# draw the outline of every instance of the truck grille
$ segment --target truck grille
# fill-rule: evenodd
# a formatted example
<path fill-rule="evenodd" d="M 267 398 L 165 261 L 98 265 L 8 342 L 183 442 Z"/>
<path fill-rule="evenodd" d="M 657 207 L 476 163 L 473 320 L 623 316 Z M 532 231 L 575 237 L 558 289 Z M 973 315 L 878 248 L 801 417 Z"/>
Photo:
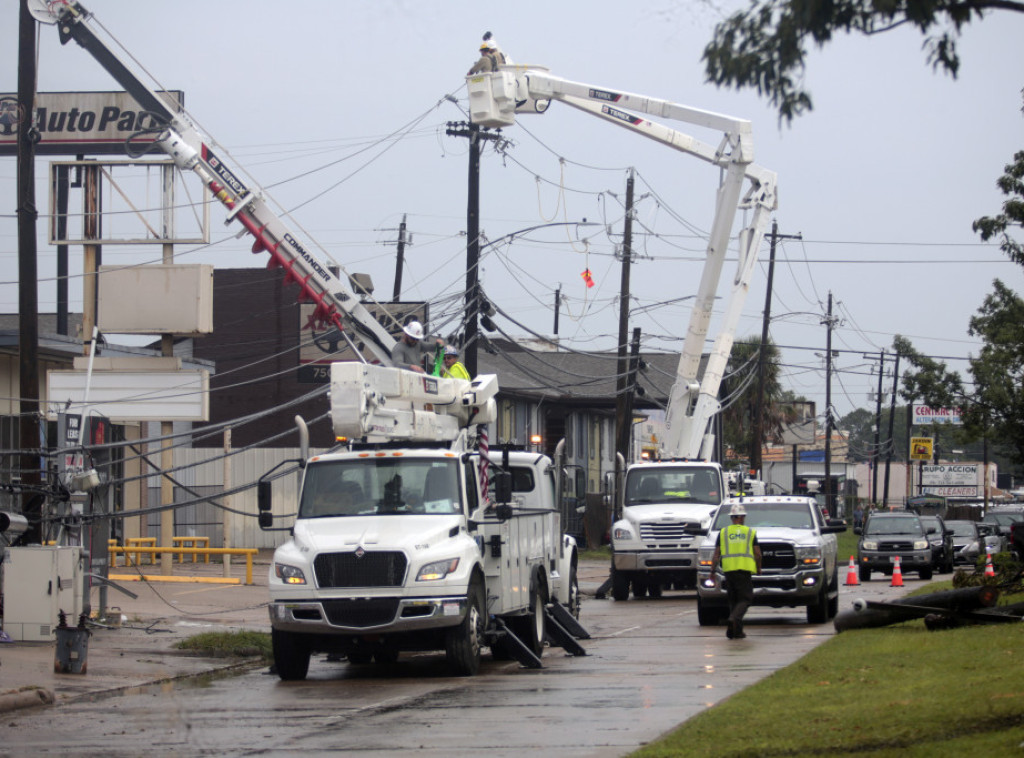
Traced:
<path fill-rule="evenodd" d="M 905 551 L 909 551 L 913 550 L 913 542 L 908 540 L 886 540 L 884 541 L 879 541 L 879 551 L 886 552 Z"/>
<path fill-rule="evenodd" d="M 323 553 L 315 558 L 314 567 L 318 588 L 393 587 L 399 587 L 403 585 L 408 561 L 404 553 L 396 551 L 361 552 L 361 557 L 357 557 L 357 552 Z"/>
<path fill-rule="evenodd" d="M 672 540 L 679 541 L 684 540 L 688 541 L 692 539 L 693 535 L 692 531 L 687 533 L 688 528 L 692 530 L 699 526 L 688 522 L 680 523 L 641 523 L 640 528 L 640 540 Z"/>
<path fill-rule="evenodd" d="M 762 554 L 762 569 L 775 569 L 790 570 L 796 567 L 796 563 L 795 554 L 793 546 L 787 543 L 763 542 L 758 541 Z"/>
<path fill-rule="evenodd" d="M 399 598 L 362 598 L 360 599 L 346 599 L 324 600 L 322 604 L 329 623 L 336 626 L 352 628 L 366 628 L 385 625 L 391 623 L 395 618 L 399 603 Z"/>

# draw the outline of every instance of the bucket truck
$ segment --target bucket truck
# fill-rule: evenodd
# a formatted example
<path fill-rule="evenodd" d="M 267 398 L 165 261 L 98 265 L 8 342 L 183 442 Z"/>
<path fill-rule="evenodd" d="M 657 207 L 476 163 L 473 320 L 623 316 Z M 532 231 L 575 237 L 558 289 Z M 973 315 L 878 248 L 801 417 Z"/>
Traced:
<path fill-rule="evenodd" d="M 528 667 L 540 667 L 544 642 L 560 645 L 573 655 L 586 654 L 576 640 L 588 636 L 578 623 L 579 603 L 576 541 L 560 532 L 560 467 L 541 454 L 469 448 L 471 428 L 495 421 L 496 376 L 486 374 L 471 381 L 427 376 L 390 365 L 394 339 L 359 302 L 345 281 L 335 276 L 268 206 L 260 189 L 247 185 L 204 141 L 186 115 L 175 110 L 126 66 L 89 25 L 90 14 L 75 0 L 29 0 L 35 19 L 58 26 L 62 43 L 73 40 L 89 52 L 163 127 L 155 143 L 181 170 L 191 170 L 227 209 L 226 224 L 237 220 L 255 239 L 254 252 L 268 252 L 271 264 L 287 270 L 286 282 L 300 286 L 300 299 L 315 304 L 311 326 L 335 325 L 358 355 L 365 349 L 375 361 L 331 364 L 330 404 L 335 433 L 339 440 L 355 440 L 345 449 L 298 462 L 303 474 L 298 512 L 288 540 L 276 550 L 269 574 L 270 614 L 276 671 L 283 680 L 304 679 L 313 652 L 343 655 L 353 664 L 394 661 L 405 650 L 444 650 L 454 674 L 477 674 L 484 646 L 498 659 L 515 658 Z M 273 528 L 271 471 L 258 486 L 261 528 Z"/>
<path fill-rule="evenodd" d="M 544 66 L 502 65 L 495 72 L 467 75 L 471 119 L 480 126 L 503 127 L 514 125 L 517 115 L 547 112 L 552 102 L 560 102 L 718 167 L 722 171 L 703 269 L 666 412 L 666 432 L 657 462 L 635 464 L 626 469 L 612 528 L 613 565 L 610 589 L 615 600 L 627 600 L 631 587 L 635 595 L 660 595 L 664 587 L 695 588 L 699 545 L 727 491 L 720 463 L 710 461 L 715 440 L 709 429 L 712 418 L 720 409 L 718 394 L 769 216 L 776 206 L 776 174 L 754 163 L 751 122 L 621 90 L 571 81 L 551 75 Z M 738 232 L 738 262 L 716 338 L 700 378 L 698 370 L 737 210 L 749 212 L 749 218 Z M 639 114 L 691 124 L 721 134 L 716 143 L 705 142 Z"/>

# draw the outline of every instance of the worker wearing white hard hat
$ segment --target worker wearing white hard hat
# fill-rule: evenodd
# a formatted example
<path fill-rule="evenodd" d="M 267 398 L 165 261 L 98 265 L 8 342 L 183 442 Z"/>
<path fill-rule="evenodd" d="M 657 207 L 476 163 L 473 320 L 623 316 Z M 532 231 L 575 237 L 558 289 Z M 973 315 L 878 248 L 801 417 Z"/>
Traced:
<path fill-rule="evenodd" d="M 720 530 L 711 563 L 711 574 L 714 579 L 717 567 L 721 565 L 725 578 L 725 586 L 729 608 L 726 636 L 730 639 L 742 639 L 746 636 L 743 630 L 743 618 L 754 597 L 752 576 L 761 572 L 762 557 L 755 530 L 745 525 L 746 509 L 742 503 L 733 503 L 729 511 L 731 523 Z"/>
<path fill-rule="evenodd" d="M 426 374 L 424 370 L 424 359 L 429 358 L 433 366 L 433 349 L 426 349 L 423 343 L 424 339 L 424 330 L 420 321 L 412 320 L 403 326 L 401 337 L 392 351 L 392 361 L 394 366 Z M 437 344 L 443 347 L 443 341 L 438 339 Z"/>

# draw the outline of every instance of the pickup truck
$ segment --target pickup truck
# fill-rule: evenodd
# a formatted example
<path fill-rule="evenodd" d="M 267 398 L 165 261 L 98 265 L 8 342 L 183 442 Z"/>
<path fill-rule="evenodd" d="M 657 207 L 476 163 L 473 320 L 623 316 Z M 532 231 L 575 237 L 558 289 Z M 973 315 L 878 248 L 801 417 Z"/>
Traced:
<path fill-rule="evenodd" d="M 710 567 L 719 531 L 730 523 L 729 510 L 733 504 L 742 502 L 747 512 L 746 525 L 754 528 L 762 555 L 762 572 L 753 577 L 755 606 L 784 607 L 806 607 L 807 623 L 822 624 L 834 617 L 838 609 L 837 533 L 845 531 L 845 524 L 828 522 L 823 516 L 814 498 L 799 496 L 759 496 L 727 499 L 718 510 L 711 528 L 699 549 L 698 583 L 698 620 L 701 626 L 720 624 L 728 613 L 724 574 L 718 568 L 716 577 L 711 576 Z"/>

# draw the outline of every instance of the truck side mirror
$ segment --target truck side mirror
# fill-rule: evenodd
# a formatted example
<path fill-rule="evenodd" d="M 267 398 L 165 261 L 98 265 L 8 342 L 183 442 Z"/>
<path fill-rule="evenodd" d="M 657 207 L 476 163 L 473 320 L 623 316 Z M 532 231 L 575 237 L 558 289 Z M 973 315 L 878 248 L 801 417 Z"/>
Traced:
<path fill-rule="evenodd" d="M 496 502 L 501 503 L 509 503 L 512 499 L 512 477 L 511 472 L 505 471 L 500 471 L 494 476 L 495 496 Z"/>
<path fill-rule="evenodd" d="M 507 503 L 500 504 L 495 507 L 495 517 L 500 521 L 507 521 L 512 518 L 514 510 L 512 505 Z"/>
<path fill-rule="evenodd" d="M 269 481 L 259 481 L 257 485 L 258 524 L 261 529 L 266 529 L 271 528 L 273 524 L 272 503 L 272 483 Z"/>
<path fill-rule="evenodd" d="M 261 529 L 270 529 L 273 525 L 273 514 L 269 511 L 260 511 L 258 515 L 258 524 Z"/>

